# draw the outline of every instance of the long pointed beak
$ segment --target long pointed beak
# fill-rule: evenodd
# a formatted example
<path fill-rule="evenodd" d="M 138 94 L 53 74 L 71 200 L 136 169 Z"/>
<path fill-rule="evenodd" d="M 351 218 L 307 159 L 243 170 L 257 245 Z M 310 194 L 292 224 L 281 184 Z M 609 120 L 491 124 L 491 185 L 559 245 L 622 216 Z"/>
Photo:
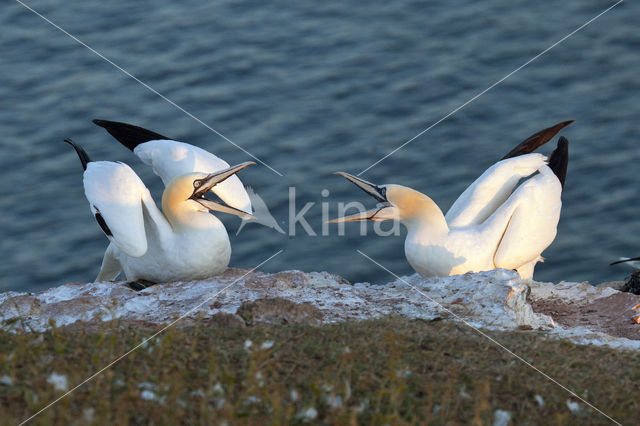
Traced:
<path fill-rule="evenodd" d="M 339 223 L 359 221 L 380 221 L 391 220 L 396 219 L 395 208 L 390 206 L 383 206 L 376 208 L 372 209 L 362 212 L 334 219 L 327 221 L 327 223 Z"/>
<path fill-rule="evenodd" d="M 243 219 L 251 219 L 255 217 L 251 214 L 219 202 L 212 200 L 204 198 L 200 198 L 195 200 L 208 209 L 213 211 L 217 211 L 234 215 L 241 217 Z"/>
<path fill-rule="evenodd" d="M 398 218 L 397 208 L 390 206 L 386 196 L 386 188 L 383 186 L 379 186 L 344 172 L 335 172 L 335 174 L 343 177 L 353 183 L 366 193 L 385 205 L 373 209 L 342 217 L 330 220 L 326 223 L 338 223 L 358 221 L 379 221 L 392 220 Z"/>
<path fill-rule="evenodd" d="M 386 195 L 386 188 L 382 187 L 366 181 L 357 177 L 344 172 L 335 172 L 334 174 L 341 176 L 353 183 L 365 192 L 377 200 L 381 202 L 388 202 Z"/>
<path fill-rule="evenodd" d="M 248 166 L 257 164 L 253 162 L 245 162 L 214 173 L 213 173 L 201 179 L 194 181 L 194 191 L 191 198 L 210 210 L 218 211 L 239 216 L 244 219 L 254 218 L 252 214 L 243 211 L 216 201 L 204 198 L 205 194 L 213 189 L 215 185 L 224 181 Z"/>
<path fill-rule="evenodd" d="M 212 173 L 201 179 L 194 181 L 194 191 L 191 198 L 201 197 L 206 193 L 210 191 L 215 185 L 224 181 L 241 170 L 251 165 L 255 165 L 255 162 L 246 162 L 239 164 L 217 172 Z"/>

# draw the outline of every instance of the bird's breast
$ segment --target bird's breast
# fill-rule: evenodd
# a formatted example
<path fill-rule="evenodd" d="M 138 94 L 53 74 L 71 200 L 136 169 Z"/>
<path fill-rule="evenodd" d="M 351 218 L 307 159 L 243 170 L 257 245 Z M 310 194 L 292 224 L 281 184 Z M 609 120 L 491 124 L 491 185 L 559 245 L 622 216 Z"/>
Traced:
<path fill-rule="evenodd" d="M 441 276 L 446 276 L 465 273 L 471 271 L 478 271 L 492 269 L 492 258 L 495 248 L 488 247 L 480 234 L 471 230 L 464 233 L 453 231 L 440 238 L 428 238 L 424 236 L 408 235 L 405 244 L 405 254 L 408 261 L 415 271 L 424 277 Z"/>
<path fill-rule="evenodd" d="M 161 241 L 154 239 L 150 239 L 147 253 L 143 256 L 138 258 L 130 257 L 121 252 L 121 263 L 128 279 L 144 279 L 154 282 L 167 282 L 205 279 L 221 273 L 227 268 L 231 253 L 231 245 L 226 231 L 223 226 L 205 229 L 175 231 L 169 238 L 165 238 Z"/>

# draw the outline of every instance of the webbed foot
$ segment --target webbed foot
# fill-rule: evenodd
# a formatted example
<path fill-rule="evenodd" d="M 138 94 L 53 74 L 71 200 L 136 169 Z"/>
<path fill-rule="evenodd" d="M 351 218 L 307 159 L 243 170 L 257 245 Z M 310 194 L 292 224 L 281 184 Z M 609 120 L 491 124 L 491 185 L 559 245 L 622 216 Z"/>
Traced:
<path fill-rule="evenodd" d="M 130 288 L 136 291 L 140 291 L 145 289 L 151 286 L 157 284 L 155 283 L 147 280 L 141 279 L 137 279 L 139 280 L 131 281 L 126 283 Z"/>

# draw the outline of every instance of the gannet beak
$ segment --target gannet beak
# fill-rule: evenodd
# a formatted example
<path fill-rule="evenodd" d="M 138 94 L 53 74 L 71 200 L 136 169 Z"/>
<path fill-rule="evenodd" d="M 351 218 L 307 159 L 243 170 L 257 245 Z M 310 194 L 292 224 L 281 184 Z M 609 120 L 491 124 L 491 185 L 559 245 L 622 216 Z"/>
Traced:
<path fill-rule="evenodd" d="M 336 172 L 334 173 L 341 176 L 353 183 L 365 192 L 380 202 L 385 204 L 374 209 L 330 220 L 326 223 L 337 223 L 357 221 L 379 221 L 392 220 L 397 218 L 397 209 L 390 205 L 386 197 L 386 187 L 379 186 L 344 172 Z"/>
<path fill-rule="evenodd" d="M 193 183 L 194 191 L 190 198 L 197 202 L 209 210 L 217 211 L 236 215 L 244 219 L 254 218 L 252 214 L 243 211 L 219 202 L 205 198 L 205 194 L 213 189 L 216 184 L 224 181 L 241 170 L 257 163 L 251 162 L 245 162 L 211 174 L 201 179 L 196 179 Z"/>
<path fill-rule="evenodd" d="M 334 174 L 341 176 L 353 183 L 368 194 L 380 202 L 388 202 L 386 195 L 386 188 L 376 185 L 354 176 L 344 172 L 335 172 Z"/>
<path fill-rule="evenodd" d="M 382 206 L 377 208 L 354 214 L 334 219 L 327 221 L 327 223 L 338 223 L 358 221 L 379 221 L 392 220 L 397 219 L 396 208 L 392 206 Z"/>

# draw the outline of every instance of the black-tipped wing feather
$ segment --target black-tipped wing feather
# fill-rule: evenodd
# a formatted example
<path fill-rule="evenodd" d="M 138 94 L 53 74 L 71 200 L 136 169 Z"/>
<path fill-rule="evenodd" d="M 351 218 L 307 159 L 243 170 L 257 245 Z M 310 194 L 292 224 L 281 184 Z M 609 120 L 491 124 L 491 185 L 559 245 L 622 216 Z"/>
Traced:
<path fill-rule="evenodd" d="M 106 222 L 103 217 L 100 213 L 98 209 L 94 206 L 96 210 L 95 216 L 96 220 L 103 231 L 107 236 L 112 236 L 113 234 L 112 232 L 107 225 Z"/>
<path fill-rule="evenodd" d="M 82 147 L 81 147 L 69 138 L 67 138 L 63 140 L 72 146 L 75 150 L 82 164 L 83 170 L 87 170 L 87 164 L 92 161 Z"/>
<path fill-rule="evenodd" d="M 543 145 L 554 137 L 560 130 L 574 122 L 574 120 L 569 120 L 557 124 L 551 127 L 542 130 L 527 138 L 506 155 L 502 159 L 502 160 L 534 152 L 537 148 Z"/>
<path fill-rule="evenodd" d="M 167 137 L 147 129 L 137 126 L 125 123 L 105 120 L 94 119 L 93 123 L 105 129 L 116 139 L 126 147 L 132 151 L 140 144 L 146 142 L 153 140 L 171 140 L 172 138 Z"/>

